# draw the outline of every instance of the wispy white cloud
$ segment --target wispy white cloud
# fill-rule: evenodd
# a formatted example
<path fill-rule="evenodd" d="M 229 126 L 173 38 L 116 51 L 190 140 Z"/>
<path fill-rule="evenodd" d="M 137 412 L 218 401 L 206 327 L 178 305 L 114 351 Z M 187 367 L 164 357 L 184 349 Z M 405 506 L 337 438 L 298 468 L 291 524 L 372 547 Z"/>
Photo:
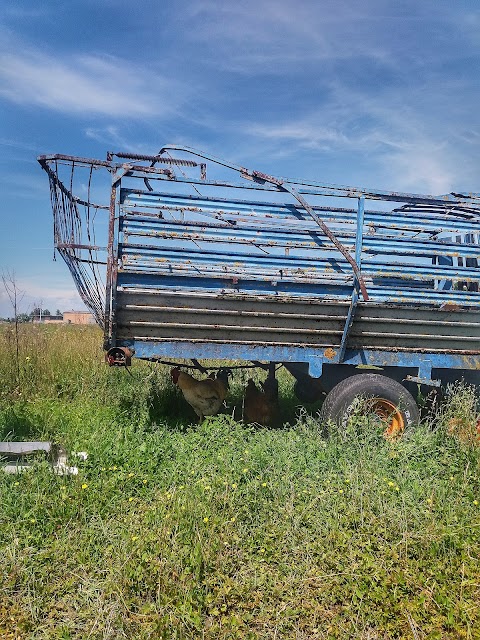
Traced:
<path fill-rule="evenodd" d="M 117 151 L 121 150 L 141 154 L 154 154 L 157 150 L 156 148 L 160 143 L 155 146 L 150 143 L 140 142 L 125 134 L 119 126 L 113 125 L 109 125 L 101 127 L 87 127 L 84 131 L 86 137 L 104 145 L 108 145 L 109 149 Z"/>
<path fill-rule="evenodd" d="M 348 0 L 308 0 L 300 2 L 293 0 L 263 0 L 260 11 L 256 0 L 246 0 L 240 3 L 227 2 L 219 3 L 215 0 L 201 0 L 186 9 L 183 17 L 187 25 L 195 23 L 195 28 L 185 29 L 185 38 L 203 45 L 210 54 L 213 62 L 218 67 L 245 74 L 282 73 L 295 67 L 301 72 L 303 64 L 319 65 L 362 58 L 368 58 L 400 72 L 402 66 L 396 55 L 392 55 L 392 43 L 398 44 L 397 53 L 403 51 L 404 57 L 408 57 L 408 50 L 403 42 L 403 50 L 398 38 L 391 38 L 388 34 L 407 22 L 406 12 L 400 16 L 389 0 L 365 0 L 359 4 Z M 412 4 L 411 19 L 415 19 L 415 5 Z M 381 21 L 382 31 L 377 30 Z M 319 67 L 318 72 L 322 73 L 323 69 Z"/>
<path fill-rule="evenodd" d="M 10 148 L 15 150 L 19 150 L 31 152 L 35 152 L 37 148 L 33 144 L 18 140 L 8 138 L 0 137 L 0 146 Z"/>
<path fill-rule="evenodd" d="M 114 125 L 110 125 L 103 127 L 87 127 L 85 130 L 86 137 L 104 144 L 114 144 L 125 148 L 125 141 L 123 137 L 120 133 L 118 127 Z"/>
<path fill-rule="evenodd" d="M 400 189 L 416 191 L 423 191 L 433 194 L 441 194 L 450 192 L 460 182 L 457 168 L 447 146 L 428 140 L 422 140 L 408 143 L 401 149 L 388 155 L 384 160 L 384 170 L 391 181 L 396 183 Z"/>
<path fill-rule="evenodd" d="M 62 60 L 38 51 L 16 47 L 16 51 L 0 51 L 0 96 L 9 101 L 20 104 L 38 106 L 70 114 L 101 115 L 115 117 L 138 117 L 166 115 L 181 104 L 185 96 L 186 88 L 176 81 L 113 56 L 76 55 L 66 56 Z M 165 94 L 170 98 L 165 100 Z"/>
<path fill-rule="evenodd" d="M 3 194 L 15 194 L 15 198 L 19 200 L 35 198 L 41 197 L 47 200 L 49 191 L 48 188 L 48 183 L 37 170 L 35 173 L 23 171 L 14 172 L 5 170 L 0 173 L 0 184 Z M 8 214 L 5 210 L 0 212 L 0 219 L 2 213 Z M 31 163 L 35 163 L 34 158 Z"/>
<path fill-rule="evenodd" d="M 324 126 L 307 118 L 279 123 L 263 124 L 253 124 L 247 127 L 247 131 L 250 135 L 272 140 L 282 144 L 286 143 L 293 144 L 298 147 L 320 150 L 328 150 L 334 147 L 345 146 L 354 148 L 358 145 L 360 141 L 356 140 L 345 132 L 334 126 L 330 127 Z"/>
<path fill-rule="evenodd" d="M 289 76 L 295 84 L 297 77 L 302 79 L 304 86 L 318 87 L 318 80 L 345 72 L 352 85 L 360 82 L 369 85 L 401 80 L 407 83 L 421 82 L 427 77 L 458 56 L 473 54 L 480 41 L 479 33 L 480 11 L 470 6 L 470 2 L 451 3 L 439 0 L 407 0 L 397 3 L 387 0 L 363 0 L 357 3 L 350 0 L 262 0 L 261 7 L 256 0 L 220 3 L 216 0 L 198 0 L 185 8 L 177 19 L 183 27 L 183 39 L 201 48 L 203 60 L 213 69 L 236 73 L 244 77 L 258 76 L 261 82 L 268 82 L 270 76 Z M 361 77 L 354 76 L 357 70 Z"/>
<path fill-rule="evenodd" d="M 364 165 L 369 167 L 372 174 L 369 185 L 382 185 L 392 189 L 444 193 L 475 180 L 473 172 L 464 161 L 467 156 L 473 160 L 480 147 L 480 136 L 469 133 L 459 134 L 460 115 L 449 97 L 447 86 L 441 108 L 434 101 L 440 90 L 439 86 L 425 86 L 425 94 L 433 96 L 430 102 L 420 105 L 410 92 L 397 89 L 382 93 L 376 100 L 370 93 L 356 92 L 338 84 L 324 104 L 304 115 L 265 123 L 250 123 L 246 129 L 253 138 L 263 139 L 269 146 L 269 152 L 280 149 L 284 155 L 287 148 L 290 155 L 299 157 L 308 152 L 325 159 L 334 158 L 340 154 L 350 154 L 352 159 L 349 169 L 352 174 L 361 173 Z M 475 121 L 474 114 L 464 114 L 470 123 Z M 467 136 L 470 144 L 460 143 L 461 136 Z M 337 181 L 341 183 L 345 179 L 340 175 Z M 456 111 L 456 119 L 450 118 Z"/>

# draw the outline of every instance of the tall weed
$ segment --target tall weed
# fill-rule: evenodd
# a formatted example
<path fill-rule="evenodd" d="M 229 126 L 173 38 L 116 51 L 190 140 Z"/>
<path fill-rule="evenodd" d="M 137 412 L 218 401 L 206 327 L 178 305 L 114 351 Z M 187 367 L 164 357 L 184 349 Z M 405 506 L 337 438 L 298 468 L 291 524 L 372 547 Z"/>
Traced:
<path fill-rule="evenodd" d="M 443 429 L 448 435 L 453 437 L 462 443 L 472 446 L 478 446 L 480 443 L 480 404 L 475 387 L 461 381 L 450 385 L 446 388 L 445 401 L 441 406 L 436 417 L 436 424 L 437 428 Z"/>

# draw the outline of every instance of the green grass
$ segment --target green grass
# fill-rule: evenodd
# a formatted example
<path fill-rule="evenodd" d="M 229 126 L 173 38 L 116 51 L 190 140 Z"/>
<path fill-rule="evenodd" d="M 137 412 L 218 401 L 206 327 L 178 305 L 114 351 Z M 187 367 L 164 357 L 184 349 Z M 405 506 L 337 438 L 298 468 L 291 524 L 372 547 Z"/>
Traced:
<path fill-rule="evenodd" d="M 306 639 L 480 638 L 480 504 L 479 455 L 474 436 L 478 408 L 472 390 L 462 386 L 453 389 L 439 416 L 391 444 L 383 439 L 379 428 L 361 414 L 353 419 L 346 432 L 323 438 L 315 407 L 308 412 L 297 409 L 287 374 L 280 378 L 285 426 L 276 430 L 245 426 L 231 417 L 234 403 L 239 405 L 247 374 L 237 375 L 228 413 L 193 425 L 194 415 L 168 380 L 168 369 L 137 362 L 131 375 L 103 366 L 99 333 L 90 329 L 54 327 L 22 335 L 20 381 L 7 376 L 11 361 L 1 363 L 0 431 L 4 438 L 48 438 L 64 443 L 70 451 L 88 451 L 87 461 L 72 460 L 80 469 L 79 476 L 57 477 L 40 461 L 35 471 L 15 476 L 0 475 L 0 638 L 39 639 L 278 638 Z"/>

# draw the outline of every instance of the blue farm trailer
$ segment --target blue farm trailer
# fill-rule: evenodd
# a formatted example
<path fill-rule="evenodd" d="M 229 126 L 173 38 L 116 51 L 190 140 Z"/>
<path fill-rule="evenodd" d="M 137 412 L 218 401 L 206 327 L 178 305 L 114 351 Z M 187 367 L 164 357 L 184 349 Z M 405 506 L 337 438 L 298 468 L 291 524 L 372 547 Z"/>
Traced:
<path fill-rule="evenodd" d="M 37 158 L 49 177 L 54 220 L 55 247 L 69 267 L 82 298 L 103 328 L 108 363 L 127 366 L 132 356 L 155 361 L 186 359 L 201 367 L 199 359 L 240 360 L 266 367 L 281 362 L 296 379 L 295 392 L 302 401 L 311 402 L 327 391 L 322 417 L 343 423 L 358 395 L 371 397 L 374 410 L 388 421 L 391 434 L 418 420 L 418 409 L 406 382 L 436 386 L 461 377 L 474 379 L 480 370 L 480 194 L 466 193 L 431 196 L 324 184 L 310 180 L 278 178 L 226 162 L 190 148 L 166 145 L 154 156 L 109 152 L 104 161 L 56 154 Z"/>

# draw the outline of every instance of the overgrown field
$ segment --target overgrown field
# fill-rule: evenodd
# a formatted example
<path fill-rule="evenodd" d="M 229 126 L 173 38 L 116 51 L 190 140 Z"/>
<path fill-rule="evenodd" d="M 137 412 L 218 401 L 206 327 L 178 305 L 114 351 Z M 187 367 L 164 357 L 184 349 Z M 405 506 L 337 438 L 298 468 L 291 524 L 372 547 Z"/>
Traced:
<path fill-rule="evenodd" d="M 195 416 L 171 384 L 166 367 L 135 362 L 131 374 L 104 365 L 100 332 L 94 328 L 20 326 L 18 361 L 12 327 L 0 326 L 0 433 L 3 439 L 50 439 L 64 444 L 70 452 L 88 451 L 87 461 L 71 458 L 80 470 L 78 476 L 56 477 L 42 460 L 34 471 L 18 475 L 0 474 L 0 638 L 5 639 L 232 639 L 444 639 L 480 638 L 480 512 L 479 449 L 476 443 L 477 403 L 472 390 L 461 385 L 454 389 L 438 414 L 396 442 L 387 442 L 373 419 L 358 414 L 344 433 L 333 432 L 326 440 L 317 418 L 317 407 L 298 408 L 287 373 L 280 377 L 285 426 L 276 430 L 246 426 L 232 418 L 234 404 L 239 405 L 248 373 L 237 373 L 229 401 L 229 413 L 195 425 Z"/>

